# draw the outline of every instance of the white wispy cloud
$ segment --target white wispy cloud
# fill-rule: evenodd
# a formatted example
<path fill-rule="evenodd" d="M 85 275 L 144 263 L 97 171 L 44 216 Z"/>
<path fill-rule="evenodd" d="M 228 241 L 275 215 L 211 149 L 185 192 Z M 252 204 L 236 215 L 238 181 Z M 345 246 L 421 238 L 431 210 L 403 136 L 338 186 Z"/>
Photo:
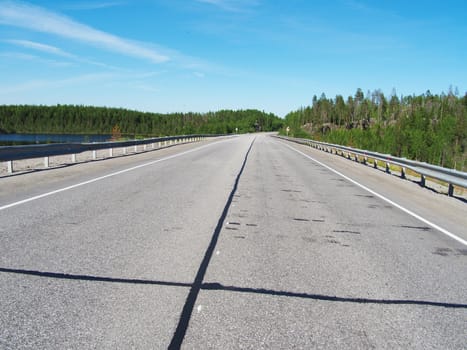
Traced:
<path fill-rule="evenodd" d="M 233 12 L 243 12 L 255 6 L 259 5 L 259 0 L 195 0 L 198 2 L 212 5 L 217 7 L 223 10 Z"/>
<path fill-rule="evenodd" d="M 0 94 L 7 94 L 30 91 L 41 89 L 49 89 L 66 87 L 70 86 L 74 87 L 79 84 L 106 84 L 124 86 L 133 89 L 159 91 L 151 84 L 155 84 L 153 78 L 165 73 L 162 71 L 158 72 L 155 71 L 151 72 L 134 72 L 130 73 L 114 72 L 104 72 L 90 73 L 72 76 L 56 79 L 33 79 L 15 84 L 5 84 L 3 87 L 0 83 Z M 36 59 L 37 57 L 30 55 L 17 54 L 16 58 L 27 59 Z M 0 53 L 0 58 L 8 54 Z"/>
<path fill-rule="evenodd" d="M 151 85 L 143 83 L 137 81 L 135 82 L 130 82 L 129 85 L 130 88 L 144 91 L 154 93 L 159 93 L 160 91 L 160 89 Z"/>
<path fill-rule="evenodd" d="M 125 5 L 127 3 L 120 1 L 89 1 L 85 2 L 79 2 L 72 4 L 66 5 L 64 8 L 72 10 L 92 10 L 101 9 L 119 6 Z"/>
<path fill-rule="evenodd" d="M 23 60 L 32 60 L 38 58 L 38 57 L 34 55 L 21 53 L 15 52 L 1 52 L 0 55 L 0 57 L 4 57 L 9 58 Z"/>
<path fill-rule="evenodd" d="M 47 53 L 65 57 L 73 58 L 75 56 L 67 52 L 66 52 L 59 48 L 49 45 L 31 41 L 27 40 L 23 40 L 11 39 L 9 40 L 5 40 L 5 42 L 23 47 L 30 49 L 41 51 Z"/>
<path fill-rule="evenodd" d="M 37 79 L 24 82 L 16 84 L 17 85 L 0 86 L 0 94 L 6 94 L 22 92 L 40 89 L 51 88 L 58 88 L 70 85 L 74 86 L 80 83 L 86 83 L 113 79 L 116 75 L 109 73 L 95 73 L 91 74 L 87 74 L 61 79 L 51 80 Z"/>
<path fill-rule="evenodd" d="M 59 56 L 70 59 L 72 61 L 80 63 L 83 63 L 108 69 L 113 70 L 121 71 L 122 69 L 108 64 L 87 59 L 65 51 L 57 47 L 37 42 L 35 42 L 28 40 L 11 39 L 2 41 L 4 42 L 25 48 L 29 49 Z M 44 62 L 50 62 L 50 60 L 41 60 Z M 39 58 L 36 56 L 30 56 L 32 57 Z M 71 63 L 66 64 L 71 66 Z M 60 65 L 66 65 L 65 63 Z"/>
<path fill-rule="evenodd" d="M 0 1 L 0 24 L 26 28 L 35 31 L 48 33 L 85 43 L 99 48 L 108 50 L 122 54 L 148 60 L 155 63 L 169 62 L 170 58 L 147 44 L 137 42 L 116 36 L 75 21 L 67 17 L 37 6 L 24 3 L 9 1 Z"/>
<path fill-rule="evenodd" d="M 72 65 L 72 63 L 68 62 L 60 61 L 49 59 L 45 59 L 41 57 L 34 55 L 17 52 L 2 52 L 1 54 L 0 52 L 0 57 L 11 59 L 17 61 L 17 60 L 32 61 L 38 62 L 42 64 L 45 64 L 50 66 L 59 67 L 68 67 Z"/>

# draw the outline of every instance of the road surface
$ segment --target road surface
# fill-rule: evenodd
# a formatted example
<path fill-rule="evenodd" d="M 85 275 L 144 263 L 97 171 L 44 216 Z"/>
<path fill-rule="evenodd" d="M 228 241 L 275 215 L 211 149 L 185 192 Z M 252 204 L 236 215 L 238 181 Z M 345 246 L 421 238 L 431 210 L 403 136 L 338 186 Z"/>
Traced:
<path fill-rule="evenodd" d="M 373 348 L 463 349 L 467 347 L 467 246 L 461 242 L 467 239 L 467 204 L 457 199 L 434 193 L 415 184 L 341 158 L 261 134 L 257 134 L 179 146 L 138 155 L 7 177 L 0 180 L 0 349 L 172 349 Z"/>

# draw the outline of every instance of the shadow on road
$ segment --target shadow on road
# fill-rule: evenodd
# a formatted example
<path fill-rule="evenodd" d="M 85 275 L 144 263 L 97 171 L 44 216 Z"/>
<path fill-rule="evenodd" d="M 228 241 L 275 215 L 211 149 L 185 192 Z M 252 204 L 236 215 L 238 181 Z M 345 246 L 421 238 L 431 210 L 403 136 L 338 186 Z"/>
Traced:
<path fill-rule="evenodd" d="M 462 309 L 467 309 L 467 304 L 449 303 L 422 300 L 382 299 L 358 298 L 341 297 L 317 294 L 301 293 L 285 291 L 280 291 L 267 289 L 230 286 L 225 286 L 219 283 L 203 283 L 200 289 L 204 290 L 236 292 L 285 297 L 306 299 L 334 302 L 370 304 L 397 305 L 414 305 Z M 139 279 L 133 279 L 117 278 L 87 275 L 80 275 L 19 269 L 4 268 L 0 267 L 0 272 L 24 275 L 57 279 L 98 282 L 114 283 L 135 284 L 164 286 L 190 288 L 194 285 L 188 283 Z"/>

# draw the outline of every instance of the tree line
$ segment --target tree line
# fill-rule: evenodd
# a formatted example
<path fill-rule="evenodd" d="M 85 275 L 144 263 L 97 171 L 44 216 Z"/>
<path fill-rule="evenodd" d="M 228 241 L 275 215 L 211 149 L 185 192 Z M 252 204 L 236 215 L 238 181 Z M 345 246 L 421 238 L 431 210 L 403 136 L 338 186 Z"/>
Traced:
<path fill-rule="evenodd" d="M 285 126 L 289 126 L 291 136 L 308 137 L 327 142 L 345 145 L 380 152 L 466 171 L 467 167 L 467 92 L 463 97 L 450 89 L 447 94 L 443 93 L 439 95 L 433 94 L 429 91 L 419 96 L 404 96 L 398 97 L 395 91 L 387 98 L 379 89 L 365 94 L 359 88 L 354 95 L 345 99 L 340 94 L 331 100 L 323 94 L 319 98 L 314 96 L 311 105 L 289 113 L 285 118 Z"/>
<path fill-rule="evenodd" d="M 279 130 L 283 125 L 283 120 L 273 114 L 257 110 L 221 110 L 216 112 L 200 113 L 173 113 L 167 114 L 140 112 L 127 109 L 70 105 L 44 106 L 28 105 L 0 105 L 0 133 L 54 133 L 63 134 L 67 133 L 82 134 L 111 134 L 116 125 L 123 135 L 148 136 L 163 136 L 187 134 L 219 134 L 242 133 L 258 131 L 272 131 Z"/>
<path fill-rule="evenodd" d="M 187 134 L 223 134 L 281 130 L 285 134 L 286 126 L 290 127 L 290 136 L 307 137 L 332 143 L 341 144 L 431 163 L 467 171 L 467 94 L 461 97 L 457 91 L 437 95 L 430 92 L 417 96 L 397 96 L 394 90 L 388 98 L 379 89 L 365 94 L 358 88 L 355 95 L 345 98 L 341 95 L 329 99 L 322 93 L 320 97 L 314 96 L 311 105 L 289 113 L 283 120 L 274 114 L 252 109 L 246 110 L 223 110 L 205 113 L 174 113 L 166 114 L 141 112 L 127 109 L 73 105 L 40 106 L 34 105 L 0 105 L 0 133 L 38 133 L 111 134 L 113 129 L 126 136 L 163 136 Z"/>

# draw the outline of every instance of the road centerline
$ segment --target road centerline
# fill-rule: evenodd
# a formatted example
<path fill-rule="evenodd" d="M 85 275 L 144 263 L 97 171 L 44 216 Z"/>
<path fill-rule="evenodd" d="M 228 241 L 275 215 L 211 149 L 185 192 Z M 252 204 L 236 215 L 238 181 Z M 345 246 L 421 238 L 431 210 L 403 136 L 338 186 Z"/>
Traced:
<path fill-rule="evenodd" d="M 247 151 L 231 192 L 227 200 L 226 204 L 218 221 L 210 242 L 190 290 L 185 303 L 176 329 L 168 349 L 180 349 L 185 337 L 198 295 L 203 286 L 203 281 L 205 276 L 211 259 L 215 250 L 219 236 L 232 203 L 233 199 L 238 187 L 239 182 L 244 170 L 251 150 L 255 141 L 256 136 L 251 143 Z"/>

